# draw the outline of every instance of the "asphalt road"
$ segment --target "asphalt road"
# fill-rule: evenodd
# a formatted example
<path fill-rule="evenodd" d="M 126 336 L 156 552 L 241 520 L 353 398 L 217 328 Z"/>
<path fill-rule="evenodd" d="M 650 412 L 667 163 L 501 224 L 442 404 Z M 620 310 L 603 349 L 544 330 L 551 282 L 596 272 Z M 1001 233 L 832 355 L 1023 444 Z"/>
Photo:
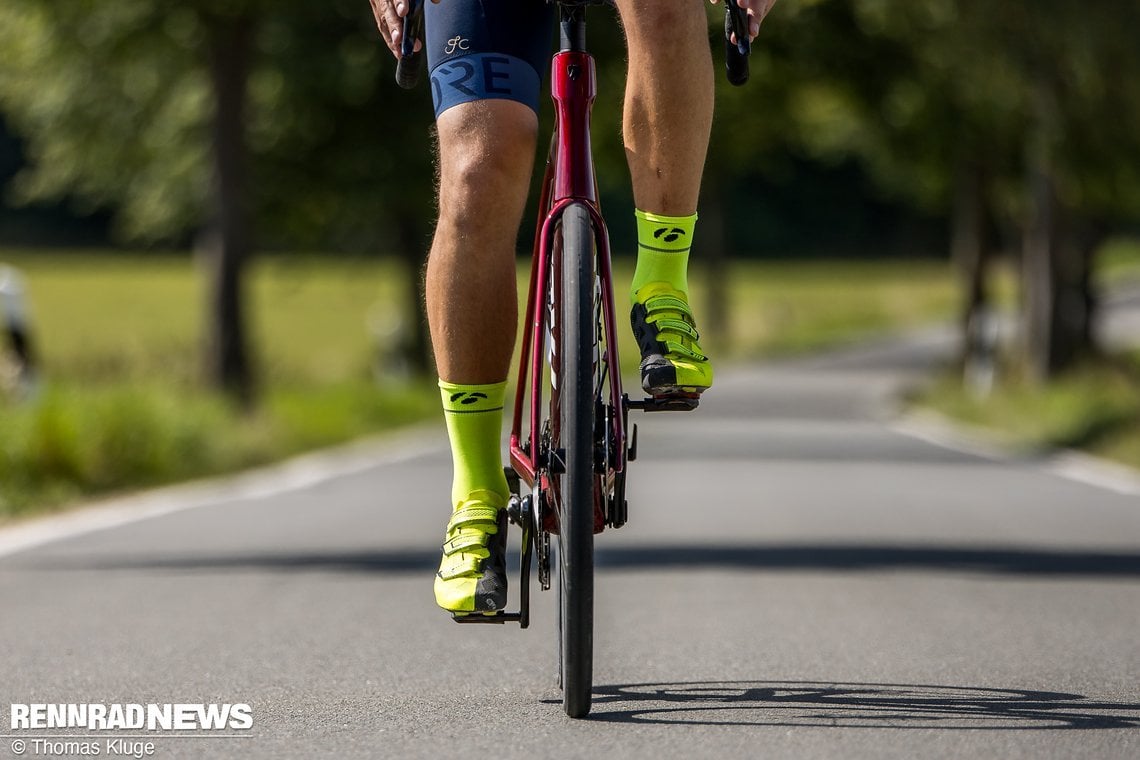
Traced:
<path fill-rule="evenodd" d="M 166 490 L 0 531 L 0 705 L 35 703 L 249 703 L 254 727 L 211 737 L 193 731 L 157 736 L 154 757 L 468 757 L 1140 758 L 1140 487 L 1136 478 L 1070 460 L 1008 458 L 961 446 L 925 423 L 897 419 L 896 394 L 948 349 L 944 338 L 929 335 L 817 359 L 724 372 L 698 413 L 641 419 L 641 457 L 631 470 L 629 526 L 599 537 L 595 708 L 591 721 L 565 719 L 556 689 L 552 596 L 538 594 L 533 628 L 459 627 L 433 605 L 431 590 L 450 474 L 443 438 L 435 429 L 314 457 L 232 480 Z M 0 758 L 11 756 L 11 742 L 42 738 L 72 731 L 11 730 L 5 716 Z"/>

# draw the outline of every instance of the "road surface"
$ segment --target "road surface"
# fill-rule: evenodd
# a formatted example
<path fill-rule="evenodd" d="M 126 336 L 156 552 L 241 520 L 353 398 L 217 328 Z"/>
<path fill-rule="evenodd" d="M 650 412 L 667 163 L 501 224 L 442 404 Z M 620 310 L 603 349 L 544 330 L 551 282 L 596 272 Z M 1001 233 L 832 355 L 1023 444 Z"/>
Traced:
<path fill-rule="evenodd" d="M 537 595 L 533 628 L 459 627 L 433 605 L 431 587 L 444 520 L 449 464 L 443 438 L 436 428 L 318 456 L 234 479 L 159 491 L 0 531 L 0 707 L 41 703 L 250 704 L 253 725 L 249 730 L 158 732 L 153 757 L 469 757 L 1106 758 L 1140 758 L 1140 490 L 1134 477 L 1067 460 L 1009 458 L 947 442 L 938 429 L 897 417 L 896 394 L 947 351 L 945 338 L 932 334 L 815 359 L 725 371 L 698 413 L 641 419 L 641 457 L 631 470 L 629 526 L 600 536 L 593 719 L 570 722 L 556 692 L 552 594 Z M 0 758 L 12 756 L 12 741 L 49 751 L 42 738 L 84 732 L 11 728 L 6 715 Z"/>

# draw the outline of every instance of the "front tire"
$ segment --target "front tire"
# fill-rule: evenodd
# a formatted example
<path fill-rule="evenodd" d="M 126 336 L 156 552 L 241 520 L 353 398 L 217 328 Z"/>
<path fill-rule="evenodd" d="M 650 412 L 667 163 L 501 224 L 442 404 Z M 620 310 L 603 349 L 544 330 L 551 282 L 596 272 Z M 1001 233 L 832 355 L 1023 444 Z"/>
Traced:
<path fill-rule="evenodd" d="M 562 218 L 561 301 L 560 313 L 561 337 L 558 388 L 561 448 L 565 451 L 565 471 L 562 476 L 559 524 L 560 655 L 564 710 L 572 718 L 587 716 L 591 707 L 594 576 L 593 552 L 594 524 L 594 385 L 595 315 L 594 234 L 590 214 L 583 205 L 569 205 Z"/>

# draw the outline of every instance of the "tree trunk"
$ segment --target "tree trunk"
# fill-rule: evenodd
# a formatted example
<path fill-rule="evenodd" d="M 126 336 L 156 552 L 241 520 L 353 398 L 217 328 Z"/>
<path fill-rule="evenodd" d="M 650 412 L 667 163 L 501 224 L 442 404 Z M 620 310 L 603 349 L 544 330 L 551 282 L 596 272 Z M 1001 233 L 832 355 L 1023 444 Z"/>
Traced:
<path fill-rule="evenodd" d="M 994 380 L 997 333 L 996 319 L 990 304 L 989 279 L 991 254 L 988 243 L 987 218 L 982 167 L 977 162 L 970 160 L 963 162 L 959 169 L 952 216 L 951 243 L 951 256 L 961 278 L 964 293 L 961 317 L 962 351 L 961 361 L 967 384 L 978 393 L 988 393 Z"/>
<path fill-rule="evenodd" d="M 217 16 L 207 17 L 209 66 L 214 100 L 212 131 L 213 175 L 211 221 L 204 237 L 203 251 L 208 275 L 208 306 L 206 340 L 206 370 L 208 381 L 247 408 L 253 402 L 253 384 L 248 352 L 243 293 L 243 273 L 252 249 L 247 201 L 245 122 L 246 95 L 253 38 L 253 24 L 250 16 Z"/>
<path fill-rule="evenodd" d="M 1034 382 L 1044 382 L 1067 370 L 1092 351 L 1094 299 L 1091 276 L 1092 252 L 1099 243 L 1094 227 L 1089 225 L 1089 234 L 1078 234 L 1083 231 L 1060 201 L 1056 183 L 1056 157 L 1061 147 L 1061 129 L 1054 88 L 1042 77 L 1037 86 L 1034 122 L 1029 144 L 1028 165 L 1030 211 L 1026 228 L 1023 268 L 1023 287 L 1025 295 L 1025 338 L 1028 376 Z"/>
<path fill-rule="evenodd" d="M 1080 235 L 1075 234 L 1075 227 L 1067 217 L 1063 217 L 1066 225 L 1058 230 L 1059 238 L 1054 262 L 1055 300 L 1052 318 L 1052 367 L 1054 374 L 1067 369 L 1083 358 L 1087 357 L 1091 351 L 1091 256 Z"/>
<path fill-rule="evenodd" d="M 1022 266 L 1025 352 L 1029 376 L 1032 381 L 1039 383 L 1047 381 L 1055 372 L 1055 360 L 1053 339 L 1054 313 L 1056 306 L 1056 287 L 1054 261 L 1057 246 L 1055 224 L 1056 203 L 1051 172 L 1048 167 L 1039 165 L 1030 169 L 1030 216 L 1025 234 Z"/>
<path fill-rule="evenodd" d="M 1085 354 L 1098 354 L 1101 348 L 1098 344 L 1096 325 L 1100 312 L 1100 295 L 1097 290 L 1094 276 L 1096 253 L 1107 237 L 1107 227 L 1098 221 L 1083 220 L 1079 223 L 1073 225 L 1073 235 L 1071 244 L 1075 264 L 1078 268 L 1074 277 L 1074 288 L 1081 307 L 1080 314 L 1082 322 L 1074 327 L 1078 343 Z"/>

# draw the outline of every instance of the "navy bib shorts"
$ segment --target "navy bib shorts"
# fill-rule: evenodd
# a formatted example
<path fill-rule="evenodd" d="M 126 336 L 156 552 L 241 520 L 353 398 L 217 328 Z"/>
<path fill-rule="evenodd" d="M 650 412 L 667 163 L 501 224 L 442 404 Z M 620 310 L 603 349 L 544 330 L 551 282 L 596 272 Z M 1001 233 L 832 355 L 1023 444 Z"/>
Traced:
<path fill-rule="evenodd" d="M 436 3 L 425 0 L 425 43 L 436 119 L 446 110 L 462 103 L 487 99 L 505 99 L 520 102 L 537 113 L 542 77 L 549 64 L 552 48 L 554 7 L 543 0 L 446 0 Z"/>

